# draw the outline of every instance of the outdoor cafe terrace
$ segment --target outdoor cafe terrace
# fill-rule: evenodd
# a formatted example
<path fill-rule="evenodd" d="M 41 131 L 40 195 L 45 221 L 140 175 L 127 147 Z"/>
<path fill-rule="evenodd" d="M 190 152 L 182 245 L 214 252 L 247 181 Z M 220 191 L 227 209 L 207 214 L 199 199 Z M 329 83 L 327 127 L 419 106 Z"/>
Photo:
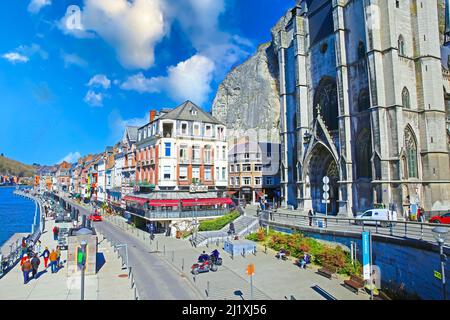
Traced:
<path fill-rule="evenodd" d="M 126 209 L 129 213 L 144 217 L 150 220 L 161 220 L 184 219 L 221 216 L 229 212 L 230 206 L 234 204 L 231 198 L 217 198 L 214 192 L 193 195 L 188 192 L 179 192 L 175 193 L 155 193 L 127 196 L 122 199 L 126 202 Z"/>

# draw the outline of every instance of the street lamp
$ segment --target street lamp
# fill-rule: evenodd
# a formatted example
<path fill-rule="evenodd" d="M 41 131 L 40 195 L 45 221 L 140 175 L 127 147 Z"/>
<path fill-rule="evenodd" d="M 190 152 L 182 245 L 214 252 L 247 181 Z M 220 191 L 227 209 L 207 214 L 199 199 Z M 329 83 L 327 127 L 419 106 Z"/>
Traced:
<path fill-rule="evenodd" d="M 444 227 L 436 227 L 432 229 L 433 235 L 438 243 L 440 250 L 441 269 L 441 273 L 443 292 L 443 296 L 444 300 L 447 300 L 446 288 L 445 271 L 445 264 L 447 257 L 444 253 L 444 246 L 448 231 L 448 228 Z"/>

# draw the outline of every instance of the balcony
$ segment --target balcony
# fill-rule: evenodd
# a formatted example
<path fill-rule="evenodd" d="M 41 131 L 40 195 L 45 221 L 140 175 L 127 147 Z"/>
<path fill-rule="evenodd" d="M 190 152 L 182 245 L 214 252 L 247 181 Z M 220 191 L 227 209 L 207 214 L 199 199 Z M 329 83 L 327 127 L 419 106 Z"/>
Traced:
<path fill-rule="evenodd" d="M 199 159 L 192 159 L 192 164 L 201 164 L 201 160 Z"/>
<path fill-rule="evenodd" d="M 180 158 L 179 161 L 180 164 L 189 164 L 190 162 L 191 161 L 187 158 Z"/>

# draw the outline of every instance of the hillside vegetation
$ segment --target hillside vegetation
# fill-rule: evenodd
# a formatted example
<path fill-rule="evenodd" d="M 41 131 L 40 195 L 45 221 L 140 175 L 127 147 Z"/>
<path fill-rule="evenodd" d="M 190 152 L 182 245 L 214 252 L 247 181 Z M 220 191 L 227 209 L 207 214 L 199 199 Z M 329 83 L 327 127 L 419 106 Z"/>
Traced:
<path fill-rule="evenodd" d="M 2 156 L 0 156 L 0 175 L 11 175 L 21 177 L 29 177 L 33 176 L 36 172 L 36 167 L 30 166 L 32 165 L 27 165 L 12 159 Z"/>

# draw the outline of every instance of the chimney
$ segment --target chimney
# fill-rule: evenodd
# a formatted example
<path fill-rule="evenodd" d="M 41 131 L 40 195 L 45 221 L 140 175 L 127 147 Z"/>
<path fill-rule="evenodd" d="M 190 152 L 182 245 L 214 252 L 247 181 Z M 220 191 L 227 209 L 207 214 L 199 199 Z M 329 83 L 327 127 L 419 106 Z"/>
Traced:
<path fill-rule="evenodd" d="M 156 110 L 151 110 L 150 113 L 150 122 L 153 122 L 155 118 L 156 112 Z"/>

